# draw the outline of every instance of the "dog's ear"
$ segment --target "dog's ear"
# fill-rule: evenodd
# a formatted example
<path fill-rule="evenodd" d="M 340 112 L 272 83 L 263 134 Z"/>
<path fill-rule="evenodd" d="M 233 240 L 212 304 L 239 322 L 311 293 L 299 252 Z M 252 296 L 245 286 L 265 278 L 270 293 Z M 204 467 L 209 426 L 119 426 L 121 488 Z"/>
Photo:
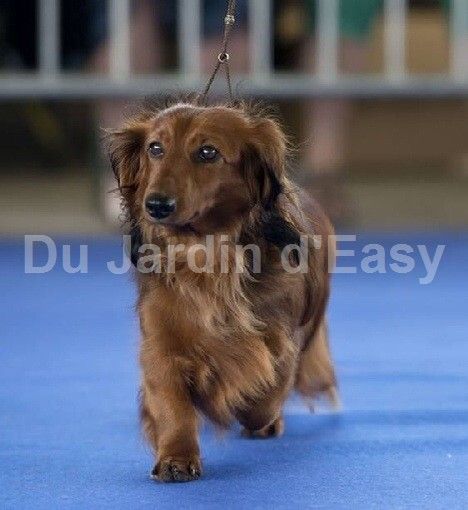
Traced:
<path fill-rule="evenodd" d="M 251 192 L 253 198 L 263 209 L 268 210 L 274 208 L 278 197 L 283 190 L 285 174 L 286 146 L 286 138 L 282 129 L 276 122 L 270 119 L 256 119 L 251 122 L 250 135 L 248 145 L 242 155 L 242 164 L 244 171 L 244 176 Z"/>
<path fill-rule="evenodd" d="M 270 119 L 261 119 L 252 122 L 252 130 L 248 148 L 243 155 L 245 177 L 254 200 L 261 206 L 260 227 L 260 234 L 270 243 L 282 250 L 288 245 L 292 244 L 299 245 L 300 241 L 300 234 L 291 222 L 286 219 L 282 213 L 282 208 L 278 206 L 278 198 L 284 190 L 285 181 L 287 145 L 286 138 L 282 129 L 276 122 Z"/>
<path fill-rule="evenodd" d="M 135 191 L 136 191 L 138 175 L 140 167 L 140 151 L 144 140 L 145 130 L 141 123 L 129 123 L 120 129 L 106 131 L 106 142 L 108 154 L 112 169 L 117 181 L 118 187 L 124 200 L 124 204 L 127 208 L 131 208 Z"/>
<path fill-rule="evenodd" d="M 140 169 L 140 153 L 144 138 L 144 130 L 139 126 L 127 125 L 120 129 L 107 131 L 106 136 L 108 155 L 114 175 L 117 181 L 118 187 L 123 200 L 123 204 L 130 223 L 130 231 L 131 241 L 129 255 L 132 263 L 136 268 L 139 255 L 138 250 L 142 243 L 141 232 L 137 225 L 133 223 L 135 203 L 134 197 L 137 187 L 138 174 Z"/>
<path fill-rule="evenodd" d="M 138 225 L 133 225 L 130 231 L 131 240 L 130 251 L 130 258 L 133 265 L 137 267 L 138 262 L 140 254 L 139 251 L 140 248 L 143 243 L 142 234 L 140 229 Z"/>

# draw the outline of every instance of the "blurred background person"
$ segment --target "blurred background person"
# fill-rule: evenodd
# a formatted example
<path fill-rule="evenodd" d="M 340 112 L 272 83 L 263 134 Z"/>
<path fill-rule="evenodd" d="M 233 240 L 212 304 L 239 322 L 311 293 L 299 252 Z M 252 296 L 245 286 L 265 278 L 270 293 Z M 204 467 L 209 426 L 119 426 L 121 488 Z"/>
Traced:
<path fill-rule="evenodd" d="M 300 118 L 299 152 L 300 166 L 297 177 L 306 186 L 320 199 L 336 223 L 342 225 L 355 222 L 355 205 L 346 190 L 346 178 L 349 174 L 349 140 L 353 121 L 357 115 L 355 107 L 359 102 L 342 94 L 342 97 L 306 99 L 298 114 Z M 337 27 L 339 31 L 337 73 L 346 76 L 360 76 L 376 73 L 376 45 L 379 41 L 376 29 L 379 24 L 378 33 L 382 34 L 383 0 L 339 0 Z M 276 60 L 276 67 L 290 71 L 302 69 L 312 76 L 318 76 L 318 37 L 317 30 L 319 4 L 317 0 L 285 0 L 276 3 L 275 18 L 276 36 L 282 43 L 283 51 Z M 429 38 L 435 27 L 435 13 L 443 11 L 442 22 L 449 28 L 452 0 L 422 0 L 409 2 L 407 6 L 421 9 L 418 18 L 408 10 L 409 19 L 423 36 L 425 30 Z M 419 51 L 414 60 L 424 60 L 430 64 L 430 58 Z M 406 35 L 411 38 L 416 30 L 411 28 Z M 412 57 L 411 48 L 407 48 L 406 58 Z M 435 67 L 440 57 L 434 55 Z M 427 49 L 427 55 L 431 55 L 431 50 Z M 445 32 L 450 36 L 450 29 Z M 468 27 L 467 19 L 464 28 Z"/>
<path fill-rule="evenodd" d="M 305 100 L 300 112 L 300 169 L 298 179 L 313 192 L 325 206 L 335 222 L 341 224 L 352 221 L 352 204 L 343 189 L 346 141 L 353 113 L 353 100 L 346 98 L 318 98 Z M 339 0 L 338 5 L 338 22 L 339 38 L 337 72 L 346 75 L 355 75 L 364 72 L 368 63 L 371 33 L 381 12 L 383 0 Z M 277 2 L 275 14 L 277 34 L 287 40 L 298 42 L 297 63 L 292 69 L 300 69 L 312 76 L 318 76 L 318 38 L 317 29 L 319 3 L 315 0 L 287 0 L 282 2 Z M 279 67 L 284 64 L 280 60 Z"/>

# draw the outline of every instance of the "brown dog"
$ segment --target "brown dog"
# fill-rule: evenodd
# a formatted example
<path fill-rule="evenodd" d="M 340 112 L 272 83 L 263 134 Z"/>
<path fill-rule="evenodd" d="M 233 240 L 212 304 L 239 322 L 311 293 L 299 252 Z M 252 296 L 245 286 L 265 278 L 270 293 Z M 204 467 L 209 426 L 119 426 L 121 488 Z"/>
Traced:
<path fill-rule="evenodd" d="M 235 419 L 242 424 L 246 435 L 253 437 L 275 437 L 283 432 L 282 405 L 293 387 L 310 398 L 324 391 L 333 398 L 336 384 L 328 348 L 325 314 L 329 291 L 329 250 L 327 240 L 333 229 L 319 207 L 303 193 L 293 187 L 286 175 L 287 144 L 282 130 L 275 121 L 250 110 L 245 105 L 204 107 L 180 103 L 163 109 L 146 108 L 121 129 L 110 134 L 109 154 L 119 185 L 134 240 L 131 260 L 138 265 L 139 309 L 142 335 L 141 362 L 142 369 L 141 414 L 145 433 L 159 458 L 152 475 L 162 481 L 186 481 L 198 478 L 202 471 L 197 433 L 199 412 L 221 427 L 226 427 Z M 284 256 L 283 247 L 300 242 L 301 235 L 322 237 L 321 247 L 310 245 L 299 261 L 298 251 Z M 212 251 L 211 270 L 204 270 L 210 256 L 205 249 L 209 243 Z M 305 254 L 307 259 L 305 270 L 298 271 Z"/>

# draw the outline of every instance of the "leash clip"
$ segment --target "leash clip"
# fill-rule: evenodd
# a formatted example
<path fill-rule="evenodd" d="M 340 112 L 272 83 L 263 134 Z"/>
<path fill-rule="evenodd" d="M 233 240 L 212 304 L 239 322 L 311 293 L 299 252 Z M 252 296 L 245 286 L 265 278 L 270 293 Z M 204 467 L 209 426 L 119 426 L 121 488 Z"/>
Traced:
<path fill-rule="evenodd" d="M 224 19 L 225 26 L 226 25 L 234 25 L 235 23 L 235 16 L 231 14 L 227 14 Z"/>

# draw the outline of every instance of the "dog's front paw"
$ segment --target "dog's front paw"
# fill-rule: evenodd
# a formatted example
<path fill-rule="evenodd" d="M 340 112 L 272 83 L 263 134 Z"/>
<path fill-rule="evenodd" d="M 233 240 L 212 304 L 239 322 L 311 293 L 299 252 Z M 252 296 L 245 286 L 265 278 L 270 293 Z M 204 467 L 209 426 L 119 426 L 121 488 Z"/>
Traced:
<path fill-rule="evenodd" d="M 201 461 L 200 461 L 199 457 L 187 458 L 177 458 L 167 457 L 160 460 L 153 469 L 151 473 L 151 478 L 164 482 L 186 482 L 198 479 L 202 473 Z"/>

